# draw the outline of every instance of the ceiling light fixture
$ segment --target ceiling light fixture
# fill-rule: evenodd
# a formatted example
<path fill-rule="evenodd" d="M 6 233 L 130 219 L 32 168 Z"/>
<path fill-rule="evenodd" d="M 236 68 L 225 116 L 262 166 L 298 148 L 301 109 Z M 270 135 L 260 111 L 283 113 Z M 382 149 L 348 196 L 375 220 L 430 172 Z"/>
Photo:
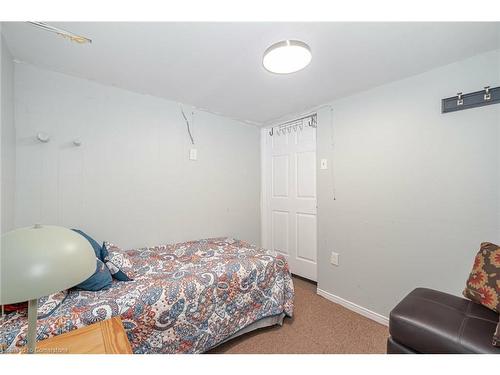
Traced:
<path fill-rule="evenodd" d="M 263 61 L 263 65 L 265 69 L 273 73 L 282 74 L 287 74 L 299 71 L 304 68 L 310 63 L 312 56 L 310 47 L 306 43 L 296 40 L 284 40 L 272 45 L 264 52 Z"/>
<path fill-rule="evenodd" d="M 92 40 L 88 38 L 75 34 L 72 33 L 62 29 L 52 26 L 42 22 L 27 22 L 34 26 L 42 29 L 47 31 L 55 33 L 74 42 L 81 43 L 79 44 L 88 43 L 92 43 Z"/>

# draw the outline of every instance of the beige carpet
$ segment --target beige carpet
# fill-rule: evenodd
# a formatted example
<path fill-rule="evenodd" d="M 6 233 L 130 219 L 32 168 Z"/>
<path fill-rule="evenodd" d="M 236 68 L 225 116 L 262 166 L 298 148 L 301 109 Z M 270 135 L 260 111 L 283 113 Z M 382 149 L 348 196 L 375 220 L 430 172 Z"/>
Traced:
<path fill-rule="evenodd" d="M 247 354 L 287 353 L 291 354 L 304 353 L 385 353 L 388 334 L 388 328 L 351 311 L 316 294 L 316 284 L 294 277 L 295 296 L 294 317 L 285 319 L 282 327 L 277 326 L 261 329 L 247 334 L 230 341 L 214 349 L 208 353 Z"/>

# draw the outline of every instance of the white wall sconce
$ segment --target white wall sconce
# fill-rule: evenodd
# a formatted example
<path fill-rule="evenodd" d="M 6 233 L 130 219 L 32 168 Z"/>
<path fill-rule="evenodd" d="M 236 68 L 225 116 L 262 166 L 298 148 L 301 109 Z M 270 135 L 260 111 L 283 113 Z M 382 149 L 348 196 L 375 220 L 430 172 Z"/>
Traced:
<path fill-rule="evenodd" d="M 45 143 L 49 142 L 50 138 L 50 136 L 48 134 L 40 132 L 40 133 L 37 134 L 37 138 L 40 142 Z"/>

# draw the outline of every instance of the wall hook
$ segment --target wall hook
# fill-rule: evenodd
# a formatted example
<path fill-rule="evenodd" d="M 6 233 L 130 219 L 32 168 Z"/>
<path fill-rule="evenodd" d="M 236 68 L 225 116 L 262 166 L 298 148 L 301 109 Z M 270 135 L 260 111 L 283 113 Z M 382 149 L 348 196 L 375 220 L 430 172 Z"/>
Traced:
<path fill-rule="evenodd" d="M 50 140 L 50 136 L 48 134 L 40 132 L 40 133 L 37 134 L 37 138 L 40 142 L 45 143 L 46 143 Z"/>
<path fill-rule="evenodd" d="M 273 136 L 274 132 L 274 128 L 271 128 L 270 132 L 269 130 L 269 135 L 272 136 Z"/>
<path fill-rule="evenodd" d="M 486 86 L 485 88 L 484 86 L 485 91 L 484 98 L 485 101 L 487 101 L 491 100 L 491 94 L 489 90 L 490 88 L 490 86 Z"/>
<path fill-rule="evenodd" d="M 81 146 L 82 142 L 81 139 L 78 138 L 73 140 L 73 144 L 78 147 Z"/>

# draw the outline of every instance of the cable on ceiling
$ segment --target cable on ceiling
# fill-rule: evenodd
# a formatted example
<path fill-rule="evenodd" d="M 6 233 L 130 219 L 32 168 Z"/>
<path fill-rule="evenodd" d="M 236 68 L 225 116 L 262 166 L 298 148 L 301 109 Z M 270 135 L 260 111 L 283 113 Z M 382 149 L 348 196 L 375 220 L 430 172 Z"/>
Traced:
<path fill-rule="evenodd" d="M 86 37 L 72 33 L 68 31 L 49 25 L 43 22 L 34 22 L 28 21 L 28 23 L 34 26 L 50 32 L 55 33 L 74 42 L 81 44 L 86 43 L 92 43 L 92 40 Z"/>

